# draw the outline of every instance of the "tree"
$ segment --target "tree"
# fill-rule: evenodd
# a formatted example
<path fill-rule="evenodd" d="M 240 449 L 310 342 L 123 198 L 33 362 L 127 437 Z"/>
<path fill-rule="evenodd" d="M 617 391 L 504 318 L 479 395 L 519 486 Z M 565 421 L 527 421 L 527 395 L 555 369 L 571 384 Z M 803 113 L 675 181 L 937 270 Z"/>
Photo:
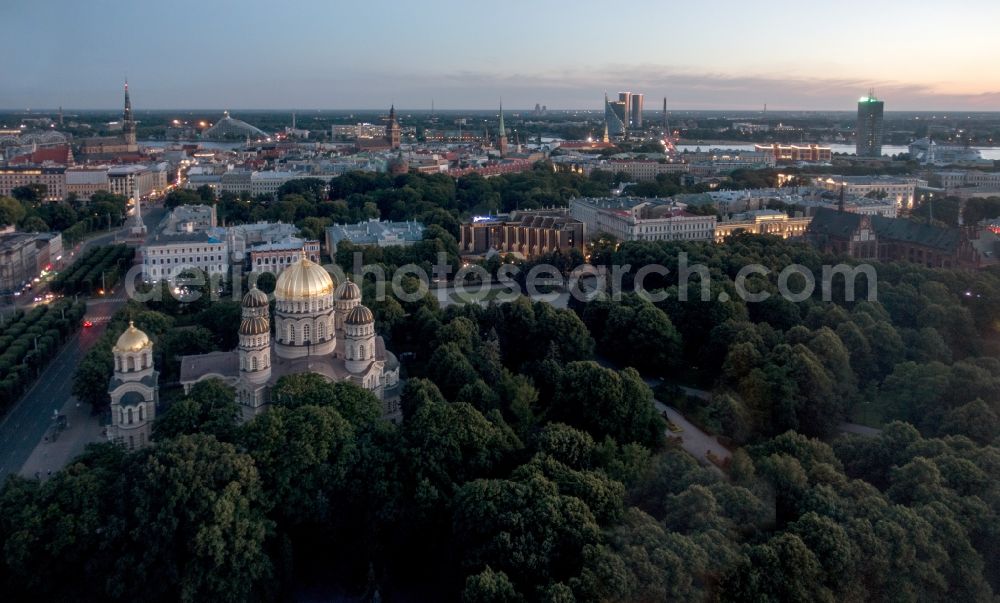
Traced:
<path fill-rule="evenodd" d="M 593 515 L 580 499 L 560 494 L 556 485 L 535 471 L 528 471 L 517 480 L 476 480 L 463 486 L 456 497 L 453 527 L 464 567 L 474 570 L 489 565 L 513 577 L 517 586 L 525 590 L 554 581 L 563 581 L 580 571 L 585 547 L 599 543 L 599 529 Z"/>
<path fill-rule="evenodd" d="M 329 530 L 334 524 L 351 521 L 344 502 L 349 499 L 347 475 L 356 458 L 355 429 L 331 406 L 302 405 L 294 408 L 276 407 L 258 416 L 241 430 L 240 442 L 254 459 L 270 506 L 286 529 L 305 524 L 311 525 L 313 530 Z"/>
<path fill-rule="evenodd" d="M 106 599 L 104 579 L 110 573 L 117 556 L 116 536 L 109 533 L 108 527 L 114 512 L 116 484 L 129 459 L 121 446 L 105 443 L 91 445 L 68 466 L 44 483 L 13 476 L 8 479 L 0 493 L 0 541 L 4 542 L 4 553 L 0 561 L 0 582 L 6 599 L 65 601 Z"/>
<path fill-rule="evenodd" d="M 816 557 L 799 537 L 793 534 L 785 533 L 774 537 L 765 544 L 750 547 L 744 560 L 723 582 L 721 597 L 722 601 L 834 601 L 833 595 L 823 584 L 822 568 Z"/>
<path fill-rule="evenodd" d="M 26 211 L 23 205 L 17 200 L 11 197 L 4 196 L 0 196 L 0 225 L 5 226 L 19 223 L 24 218 Z"/>
<path fill-rule="evenodd" d="M 166 412 L 157 417 L 153 425 L 155 439 L 160 440 L 173 438 L 186 434 L 201 433 L 210 434 L 223 441 L 232 440 L 241 409 L 236 401 L 235 391 L 219 379 L 209 379 L 195 384 L 187 397 L 171 405 Z"/>
<path fill-rule="evenodd" d="M 466 577 L 465 587 L 462 593 L 462 601 L 466 603 L 516 603 L 523 600 L 516 590 L 513 584 L 504 572 L 495 572 L 488 565 L 482 572 Z"/>
<path fill-rule="evenodd" d="M 26 206 L 36 206 L 42 202 L 46 197 L 48 193 L 47 185 L 37 183 L 30 184 L 13 188 L 10 195 Z"/>
<path fill-rule="evenodd" d="M 561 385 L 557 390 L 550 409 L 550 417 L 583 429 L 599 437 L 609 436 L 620 442 L 638 442 L 650 447 L 655 447 L 662 441 L 664 425 L 652 402 L 652 393 L 634 369 L 628 369 L 618 372 L 602 367 L 593 362 L 574 362 L 567 365 L 561 377 Z"/>
<path fill-rule="evenodd" d="M 272 400 L 274 404 L 291 408 L 309 405 L 329 406 L 335 409 L 353 425 L 365 425 L 380 418 L 382 414 L 381 404 L 372 392 L 347 381 L 331 382 L 318 373 L 299 373 L 286 375 L 279 378 L 272 390 Z"/>
<path fill-rule="evenodd" d="M 130 463 L 115 502 L 115 513 L 120 519 L 107 527 L 118 534 L 118 561 L 106 581 L 108 591 L 114 598 L 162 601 L 245 601 L 256 583 L 270 575 L 272 566 L 264 551 L 264 543 L 272 523 L 265 517 L 264 492 L 252 458 L 211 436 L 197 434 L 180 436 L 143 451 Z"/>

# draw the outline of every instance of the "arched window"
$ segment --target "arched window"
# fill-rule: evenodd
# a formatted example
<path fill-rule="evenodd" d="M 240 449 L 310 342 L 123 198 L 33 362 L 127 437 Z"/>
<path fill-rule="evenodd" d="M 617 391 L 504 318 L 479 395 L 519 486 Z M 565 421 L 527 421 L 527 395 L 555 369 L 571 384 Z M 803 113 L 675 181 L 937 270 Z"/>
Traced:
<path fill-rule="evenodd" d="M 293 324 L 288 324 L 288 332 L 287 343 L 291 344 L 295 342 L 295 329 Z"/>
<path fill-rule="evenodd" d="M 303 343 L 309 343 L 310 341 L 310 328 L 309 324 L 305 324 L 304 326 L 303 324 Z"/>
<path fill-rule="evenodd" d="M 131 371 L 135 370 L 135 358 L 132 356 L 128 356 L 127 359 L 127 371 Z"/>
<path fill-rule="evenodd" d="M 325 340 L 325 327 L 323 322 L 319 322 L 317 325 L 317 340 L 321 341 Z"/>
<path fill-rule="evenodd" d="M 366 352 L 365 347 L 362 343 L 359 348 L 359 359 L 366 359 Z"/>
<path fill-rule="evenodd" d="M 129 438 L 129 449 L 131 450 L 135 448 L 134 436 L 130 435 Z"/>
<path fill-rule="evenodd" d="M 139 421 L 143 421 L 145 419 L 144 412 L 144 406 L 140 404 L 138 413 L 139 415 Z"/>
<path fill-rule="evenodd" d="M 133 410 L 134 409 L 130 408 L 127 411 L 127 419 L 128 424 L 133 424 L 133 418 L 134 420 L 133 414 Z"/>
<path fill-rule="evenodd" d="M 252 361 L 252 370 L 256 371 L 257 369 L 258 371 L 258 358 L 253 356 Z"/>
<path fill-rule="evenodd" d="M 124 409 L 119 408 L 119 424 L 124 424 Z"/>

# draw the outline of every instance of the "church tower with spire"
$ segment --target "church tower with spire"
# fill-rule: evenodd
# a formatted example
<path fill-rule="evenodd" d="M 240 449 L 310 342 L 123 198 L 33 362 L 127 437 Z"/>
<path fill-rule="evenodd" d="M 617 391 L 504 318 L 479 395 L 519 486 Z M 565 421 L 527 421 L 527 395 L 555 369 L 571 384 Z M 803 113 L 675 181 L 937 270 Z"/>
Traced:
<path fill-rule="evenodd" d="M 122 129 L 124 141 L 130 150 L 137 148 L 136 125 L 133 116 L 131 103 L 129 93 L 127 78 L 124 85 L 124 100 L 123 123 Z"/>
<path fill-rule="evenodd" d="M 501 157 L 505 157 L 507 153 L 507 148 L 508 144 L 507 135 L 504 123 L 504 118 L 502 106 L 502 101 L 500 101 L 499 129 L 498 134 L 498 149 Z"/>
<path fill-rule="evenodd" d="M 386 127 L 386 140 L 389 142 L 392 149 L 399 149 L 401 142 L 401 131 L 393 104 L 391 107 L 389 115 L 389 121 Z"/>

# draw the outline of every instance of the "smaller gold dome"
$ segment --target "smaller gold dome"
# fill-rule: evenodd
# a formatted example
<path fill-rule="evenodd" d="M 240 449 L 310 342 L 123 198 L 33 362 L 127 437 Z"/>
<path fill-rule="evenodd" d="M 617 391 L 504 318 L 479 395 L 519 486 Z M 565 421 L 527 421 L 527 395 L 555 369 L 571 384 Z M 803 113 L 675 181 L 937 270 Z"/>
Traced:
<path fill-rule="evenodd" d="M 357 284 L 356 284 L 348 278 L 337 289 L 335 293 L 335 298 L 339 300 L 348 301 L 361 299 L 361 291 Z"/>
<path fill-rule="evenodd" d="M 332 294 L 334 289 L 334 285 L 331 275 L 320 265 L 311 261 L 303 254 L 299 261 L 282 271 L 277 280 L 275 291 L 275 295 L 278 300 L 287 301 L 305 300 Z"/>
<path fill-rule="evenodd" d="M 268 296 L 254 285 L 244 296 L 242 300 L 242 306 L 250 308 L 259 307 L 264 307 L 268 306 Z"/>
<path fill-rule="evenodd" d="M 350 310 L 345 318 L 345 324 L 356 325 L 368 324 L 374 322 L 374 317 L 371 311 L 363 305 L 358 305 Z"/>
<path fill-rule="evenodd" d="M 239 332 L 242 335 L 259 335 L 268 333 L 270 328 L 268 319 L 261 317 L 250 317 L 242 320 L 240 325 Z"/>
<path fill-rule="evenodd" d="M 129 326 L 118 339 L 113 350 L 115 352 L 135 352 L 140 351 L 152 345 L 150 340 L 144 332 L 134 327 L 134 323 L 130 320 Z"/>

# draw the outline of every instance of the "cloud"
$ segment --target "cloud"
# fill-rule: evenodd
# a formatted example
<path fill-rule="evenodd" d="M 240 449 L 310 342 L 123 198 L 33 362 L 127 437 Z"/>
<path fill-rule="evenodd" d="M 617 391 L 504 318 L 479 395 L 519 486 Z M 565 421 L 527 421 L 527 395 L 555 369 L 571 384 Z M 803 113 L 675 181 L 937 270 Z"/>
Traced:
<path fill-rule="evenodd" d="M 284 109 L 382 109 L 393 103 L 404 109 L 429 109 L 433 98 L 437 109 L 484 109 L 496 107 L 502 96 L 505 108 L 524 109 L 539 103 L 554 109 L 601 110 L 604 90 L 613 96 L 622 89 L 646 94 L 646 110 L 655 110 L 665 95 L 674 110 L 758 109 L 766 103 L 771 110 L 853 110 L 857 97 L 873 87 L 889 111 L 912 110 L 988 111 L 1000 109 L 1000 91 L 987 91 L 976 94 L 954 94 L 943 84 L 759 73 L 703 72 L 684 67 L 651 65 L 607 65 L 599 67 L 579 67 L 558 71 L 459 70 L 451 72 L 432 71 L 348 70 L 303 75 L 271 73 L 266 87 L 258 79 L 235 73 L 190 74 L 180 83 L 152 79 L 134 82 L 133 102 L 140 109 Z M 119 88 L 104 89 L 91 86 L 53 92 L 36 86 L 0 100 L 2 107 L 64 105 L 73 108 L 116 108 L 120 102 Z M 43 99 L 60 99 L 47 103 Z"/>

